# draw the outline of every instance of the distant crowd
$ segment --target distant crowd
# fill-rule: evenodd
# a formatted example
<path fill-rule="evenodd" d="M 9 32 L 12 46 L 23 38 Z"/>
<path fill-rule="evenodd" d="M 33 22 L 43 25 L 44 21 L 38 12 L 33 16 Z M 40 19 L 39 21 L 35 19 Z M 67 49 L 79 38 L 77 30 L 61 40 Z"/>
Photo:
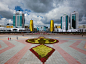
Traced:
<path fill-rule="evenodd" d="M 11 37 L 8 37 L 8 40 L 11 40 Z M 18 37 L 15 38 L 18 40 Z"/>

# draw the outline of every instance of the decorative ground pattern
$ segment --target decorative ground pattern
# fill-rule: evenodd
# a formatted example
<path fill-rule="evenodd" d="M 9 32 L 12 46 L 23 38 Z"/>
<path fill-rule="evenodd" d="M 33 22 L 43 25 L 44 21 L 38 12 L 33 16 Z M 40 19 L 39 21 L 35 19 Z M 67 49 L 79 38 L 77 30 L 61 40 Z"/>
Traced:
<path fill-rule="evenodd" d="M 43 44 L 53 44 L 59 42 L 59 41 L 55 39 L 51 39 L 43 37 L 38 37 L 40 38 L 28 39 L 27 38 L 26 42 L 34 44 L 42 44 L 37 46 L 36 46 L 30 49 L 30 51 L 36 55 L 41 61 L 42 63 L 43 61 L 43 64 L 45 63 L 48 58 L 55 50 L 55 49 L 45 45 Z"/>
<path fill-rule="evenodd" d="M 0 64 L 42 64 L 42 62 L 35 56 L 36 55 L 32 53 L 29 49 L 33 48 L 34 47 L 40 45 L 38 44 L 27 43 L 26 40 L 29 39 L 38 38 L 39 36 L 43 36 L 47 38 L 55 39 L 59 40 L 59 43 L 51 44 L 45 44 L 45 45 L 55 49 L 55 50 L 50 57 L 46 60 L 45 64 L 86 64 L 86 35 L 83 35 L 83 38 L 82 35 L 62 35 L 56 34 L 58 35 L 23 35 L 25 36 L 18 35 L 0 35 Z M 8 36 L 11 37 L 11 40 L 8 40 Z M 18 36 L 18 40 L 15 38 Z"/>
<path fill-rule="evenodd" d="M 34 47 L 29 50 L 36 55 L 41 61 L 41 62 L 45 63 L 43 62 L 47 62 L 46 61 L 49 57 L 55 50 L 55 49 L 48 46 L 41 44 L 43 45 L 39 45 Z"/>
<path fill-rule="evenodd" d="M 34 44 L 53 44 L 59 42 L 58 40 L 54 39 L 47 38 L 43 37 L 39 37 L 37 38 L 31 39 L 27 39 L 26 42 Z"/>

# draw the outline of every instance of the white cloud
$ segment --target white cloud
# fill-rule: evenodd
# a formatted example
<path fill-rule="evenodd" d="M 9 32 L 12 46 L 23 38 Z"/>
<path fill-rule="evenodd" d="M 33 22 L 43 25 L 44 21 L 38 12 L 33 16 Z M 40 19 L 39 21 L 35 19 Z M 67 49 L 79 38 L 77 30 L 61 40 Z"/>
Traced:
<path fill-rule="evenodd" d="M 14 9 L 16 5 L 18 6 L 22 6 L 23 7 L 22 3 L 21 5 L 22 0 L 1 0 L 0 2 L 4 4 L 5 5 L 7 5 L 10 9 Z"/>
<path fill-rule="evenodd" d="M 0 11 L 5 11 L 3 10 L 8 11 L 9 11 L 8 5 L 4 4 L 5 3 L 0 2 Z"/>
<path fill-rule="evenodd" d="M 68 4 L 68 2 L 64 2 L 64 5 L 58 4 L 60 5 L 62 6 L 60 6 L 57 8 L 56 8 L 45 14 L 45 18 L 46 16 L 48 20 L 47 22 L 49 22 L 50 19 L 56 19 L 54 20 L 59 19 L 61 18 L 61 15 L 62 17 L 64 13 L 65 14 L 69 15 L 71 10 L 70 11 L 71 8 L 67 6 Z"/>
<path fill-rule="evenodd" d="M 1 18 L 0 23 L 2 25 L 4 25 L 5 21 L 6 23 L 6 18 Z"/>
<path fill-rule="evenodd" d="M 78 10 L 76 11 L 80 10 L 78 11 L 82 10 L 80 8 L 82 7 L 84 6 L 80 5 L 80 6 L 81 7 L 79 8 L 78 8 L 77 8 L 79 4 L 81 4 L 81 2 L 82 0 L 77 1 L 79 0 L 74 1 L 76 0 L 71 1 L 67 0 L 66 0 L 63 2 L 59 1 L 61 2 L 58 3 L 59 0 L 58 1 L 56 0 L 53 2 L 52 1 L 52 5 L 56 8 L 52 9 L 50 9 L 52 10 L 47 13 L 40 13 L 32 12 L 36 9 L 32 10 L 31 11 L 31 12 L 26 11 L 22 11 L 24 12 L 26 16 L 25 17 L 25 24 L 28 24 L 29 25 L 31 18 L 33 20 L 34 26 L 35 27 L 39 25 L 40 26 L 44 26 L 42 25 L 49 26 L 51 25 L 49 23 L 51 19 L 56 20 L 60 19 L 62 15 L 66 13 L 67 15 L 71 15 L 70 14 L 74 9 L 74 11 Z M 25 6 L 26 2 L 25 4 L 24 0 L 0 0 L 0 11 L 2 11 L 3 13 L 1 14 L 5 16 L 5 17 L 9 16 L 8 14 L 7 16 L 5 15 L 3 11 L 8 11 L 6 13 L 10 14 L 11 13 L 7 13 L 9 12 L 13 13 L 15 10 L 14 11 L 15 6 L 20 6 L 23 10 L 27 8 L 27 9 L 31 9 Z M 0 21 L 1 23 L 0 24 L 6 24 L 7 22 L 12 23 L 12 21 L 5 18 L 2 18 Z M 86 23 L 86 19 L 85 21 L 81 21 L 81 23 Z M 47 22 L 49 24 L 43 24 Z M 41 15 L 43 18 L 40 17 Z M 29 5 L 28 1 L 27 2 Z M 74 8 L 73 6 L 74 4 Z M 38 17 L 36 16 L 40 16 Z"/>
<path fill-rule="evenodd" d="M 1 18 L 0 23 L 2 25 L 6 25 L 7 23 L 12 24 L 13 22 L 11 19 Z"/>
<path fill-rule="evenodd" d="M 59 4 L 59 7 L 58 8 L 54 8 L 54 9 L 45 14 L 43 13 L 44 14 L 38 13 L 33 13 L 35 12 L 31 13 L 29 14 L 31 15 L 25 14 L 28 16 L 25 17 L 26 21 L 24 22 L 29 23 L 31 19 L 32 19 L 35 26 L 39 26 L 37 25 L 42 26 L 44 25 L 49 27 L 51 25 L 49 24 L 43 24 L 46 22 L 50 22 L 51 18 L 52 19 L 56 20 L 61 18 L 62 15 L 66 13 L 67 14 L 71 14 L 69 13 L 71 8 L 66 5 L 70 5 L 69 4 L 68 2 L 64 2 L 64 5 Z M 57 4 L 53 3 L 54 6 L 57 6 L 55 5 Z M 43 16 L 43 18 L 42 18 L 39 16 Z M 39 17 L 37 17 L 38 15 Z M 65 7 L 64 8 L 64 6 L 65 6 Z M 45 21 L 42 21 L 43 20 Z"/>
<path fill-rule="evenodd" d="M 81 24 L 86 24 L 86 18 L 83 14 L 82 20 L 78 23 Z"/>
<path fill-rule="evenodd" d="M 34 13 L 30 13 L 30 15 L 27 14 L 29 13 L 25 13 L 25 24 L 28 24 L 29 26 L 31 18 L 33 21 L 34 27 L 37 27 L 39 25 L 44 25 L 44 23 L 40 20 L 42 19 L 44 19 L 39 16 L 43 15 L 39 13 L 40 14 Z M 38 15 L 39 17 L 37 17 Z"/>

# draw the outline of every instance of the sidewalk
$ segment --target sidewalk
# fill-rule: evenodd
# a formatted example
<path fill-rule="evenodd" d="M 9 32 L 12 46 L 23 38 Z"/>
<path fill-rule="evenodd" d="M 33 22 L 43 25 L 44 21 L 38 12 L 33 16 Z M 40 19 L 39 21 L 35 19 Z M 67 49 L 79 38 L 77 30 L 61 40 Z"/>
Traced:
<path fill-rule="evenodd" d="M 86 40 L 85 35 L 82 39 L 82 36 L 76 36 L 72 35 L 74 36 L 67 35 L 69 36 L 65 35 L 60 35 L 62 36 L 58 35 L 41 35 L 43 36 L 48 38 L 57 39 L 59 40 L 59 43 L 51 44 L 46 44 L 46 45 L 55 49 L 54 53 L 51 55 L 45 63 L 46 64 L 86 64 Z M 9 40 L 9 41 L 5 39 L 8 38 L 4 36 L 3 39 L 0 35 L 0 64 L 42 64 L 42 63 L 29 49 L 35 46 L 40 45 L 38 44 L 34 44 L 26 43 L 25 40 L 31 38 L 36 38 L 40 36 L 40 35 L 31 35 L 19 36 L 19 40 L 15 39 L 17 38 L 15 37 L 11 35 L 11 37 L 14 39 Z"/>

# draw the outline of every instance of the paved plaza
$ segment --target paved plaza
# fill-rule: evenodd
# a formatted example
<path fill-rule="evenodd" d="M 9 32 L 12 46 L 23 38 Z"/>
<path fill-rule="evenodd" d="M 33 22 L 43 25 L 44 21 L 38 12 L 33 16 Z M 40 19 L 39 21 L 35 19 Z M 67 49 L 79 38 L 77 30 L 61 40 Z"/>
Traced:
<path fill-rule="evenodd" d="M 44 44 L 55 49 L 54 53 L 51 55 L 45 63 L 46 64 L 86 64 L 86 35 L 83 36 L 83 37 L 80 35 L 63 35 L 58 34 L 52 35 L 54 34 L 50 35 L 47 35 L 39 34 L 37 35 L 23 35 L 25 36 L 20 35 L 0 35 L 0 64 L 42 64 L 42 62 L 28 49 L 30 49 L 35 46 L 40 45 L 38 44 L 33 44 L 25 42 L 26 39 L 37 38 L 41 36 L 43 36 L 47 38 L 50 38 L 59 40 L 59 42 L 54 44 Z M 8 36 L 10 38 L 11 36 L 11 40 L 8 40 Z M 17 36 L 18 36 L 18 40 L 17 41 Z"/>

